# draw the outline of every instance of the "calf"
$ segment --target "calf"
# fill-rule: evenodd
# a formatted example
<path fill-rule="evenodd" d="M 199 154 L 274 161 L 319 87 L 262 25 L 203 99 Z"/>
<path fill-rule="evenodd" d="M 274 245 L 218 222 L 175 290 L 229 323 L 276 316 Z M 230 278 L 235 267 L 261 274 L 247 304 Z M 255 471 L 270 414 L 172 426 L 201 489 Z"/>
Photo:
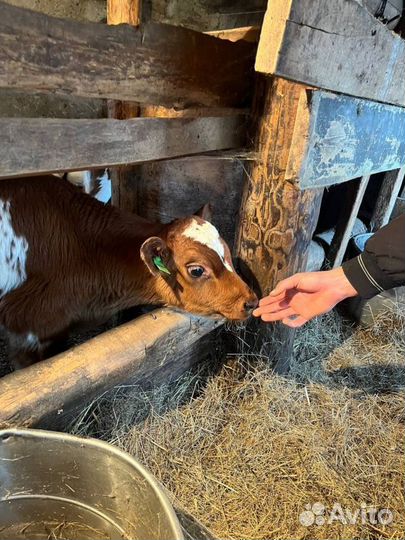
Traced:
<path fill-rule="evenodd" d="M 85 194 L 64 179 L 50 176 L 22 179 L 2 180 L 0 186 L 0 324 L 10 333 L 10 357 L 19 368 L 43 358 L 49 346 L 75 325 L 104 320 L 119 310 L 141 304 L 157 304 L 177 307 L 198 314 L 223 317 L 233 320 L 245 320 L 257 304 L 256 296 L 234 271 L 229 249 L 213 225 L 207 221 L 207 207 L 199 215 L 177 220 L 169 224 L 151 223 L 138 216 L 107 206 Z"/>

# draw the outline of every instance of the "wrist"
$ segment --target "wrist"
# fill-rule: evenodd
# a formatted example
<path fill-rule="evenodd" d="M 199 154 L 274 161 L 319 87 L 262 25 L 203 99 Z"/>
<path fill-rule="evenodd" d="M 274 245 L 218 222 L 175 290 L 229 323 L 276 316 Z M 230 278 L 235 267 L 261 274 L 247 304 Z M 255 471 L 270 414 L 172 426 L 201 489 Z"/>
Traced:
<path fill-rule="evenodd" d="M 346 298 L 357 296 L 358 292 L 353 286 L 345 274 L 342 267 L 339 267 L 329 271 L 333 276 L 333 282 L 332 287 L 336 290 L 337 296 L 342 300 Z"/>

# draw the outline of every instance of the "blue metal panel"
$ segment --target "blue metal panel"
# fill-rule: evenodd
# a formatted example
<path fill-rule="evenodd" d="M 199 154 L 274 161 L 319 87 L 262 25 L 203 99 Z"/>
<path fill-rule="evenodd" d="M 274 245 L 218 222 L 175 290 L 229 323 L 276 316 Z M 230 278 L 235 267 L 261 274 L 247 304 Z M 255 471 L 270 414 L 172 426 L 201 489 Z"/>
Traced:
<path fill-rule="evenodd" d="M 322 91 L 311 91 L 310 96 L 310 122 L 308 138 L 308 144 L 299 174 L 300 187 L 305 188 L 326 186 L 346 181 L 367 174 L 396 169 L 405 165 L 405 108 L 380 103 Z"/>

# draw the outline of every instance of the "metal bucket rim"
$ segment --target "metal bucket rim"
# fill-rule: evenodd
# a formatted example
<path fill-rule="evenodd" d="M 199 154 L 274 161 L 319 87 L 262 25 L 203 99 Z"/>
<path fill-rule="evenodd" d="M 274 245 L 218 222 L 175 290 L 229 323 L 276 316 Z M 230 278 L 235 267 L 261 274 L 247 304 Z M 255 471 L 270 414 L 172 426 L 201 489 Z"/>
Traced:
<path fill-rule="evenodd" d="M 128 453 L 120 449 L 109 443 L 92 438 L 79 437 L 75 435 L 38 429 L 20 428 L 7 428 L 0 431 L 0 441 L 5 439 L 11 436 L 16 437 L 39 439 L 43 438 L 61 441 L 66 440 L 75 444 L 83 445 L 85 443 L 91 447 L 100 449 L 114 455 L 119 459 L 126 461 L 129 465 L 137 470 L 145 479 L 149 484 L 154 492 L 167 515 L 171 525 L 175 534 L 174 540 L 184 540 L 184 536 L 179 521 L 171 503 L 165 493 L 165 489 L 151 473 L 144 466 Z"/>

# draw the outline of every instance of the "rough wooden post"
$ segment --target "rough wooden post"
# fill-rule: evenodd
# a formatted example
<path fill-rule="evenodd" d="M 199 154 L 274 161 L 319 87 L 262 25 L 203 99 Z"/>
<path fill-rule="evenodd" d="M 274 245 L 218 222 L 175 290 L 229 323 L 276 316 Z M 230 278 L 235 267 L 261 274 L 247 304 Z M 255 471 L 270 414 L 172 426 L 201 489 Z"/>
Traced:
<path fill-rule="evenodd" d="M 252 129 L 253 147 L 258 156 L 247 171 L 241 211 L 236 253 L 241 271 L 262 296 L 268 294 L 278 281 L 305 268 L 307 253 L 317 222 L 322 194 L 322 190 L 311 190 L 301 191 L 295 182 L 285 180 L 285 173 L 289 159 L 299 99 L 306 87 L 281 79 L 260 77 L 257 82 L 252 117 Z M 253 351 L 267 356 L 274 361 L 278 371 L 284 371 L 288 368 L 293 342 L 293 331 L 280 324 L 266 324 L 261 322 L 253 324 L 251 344 Z"/>
<path fill-rule="evenodd" d="M 120 166 L 111 170 L 112 188 L 112 202 L 114 205 L 129 211 L 134 211 L 136 208 L 136 172 L 140 168 Z M 107 23 L 112 25 L 128 23 L 137 26 L 140 24 L 141 12 L 141 4 L 142 0 L 107 0 Z M 110 100 L 108 103 L 108 117 L 122 120 L 132 118 L 139 116 L 139 107 L 137 103 L 131 102 L 125 102 Z"/>

